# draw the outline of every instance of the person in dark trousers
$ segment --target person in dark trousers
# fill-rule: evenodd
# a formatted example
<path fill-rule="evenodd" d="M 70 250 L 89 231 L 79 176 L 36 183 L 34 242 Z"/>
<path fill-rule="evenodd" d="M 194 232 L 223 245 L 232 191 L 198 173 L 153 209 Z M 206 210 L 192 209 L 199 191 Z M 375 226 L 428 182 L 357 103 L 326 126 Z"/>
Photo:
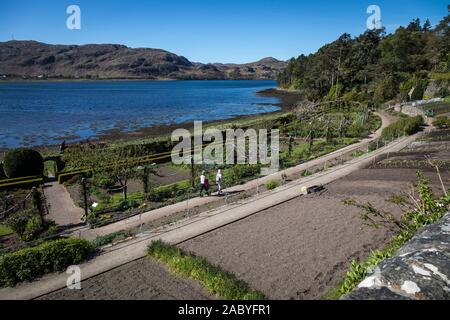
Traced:
<path fill-rule="evenodd" d="M 206 193 L 209 197 L 210 194 L 209 189 L 209 184 L 208 180 L 205 175 L 205 171 L 202 171 L 202 173 L 200 177 L 200 196 L 203 197 L 203 191 L 206 191 Z"/>
<path fill-rule="evenodd" d="M 60 148 L 60 154 L 63 154 L 66 148 L 66 140 L 65 140 L 61 143 Z"/>

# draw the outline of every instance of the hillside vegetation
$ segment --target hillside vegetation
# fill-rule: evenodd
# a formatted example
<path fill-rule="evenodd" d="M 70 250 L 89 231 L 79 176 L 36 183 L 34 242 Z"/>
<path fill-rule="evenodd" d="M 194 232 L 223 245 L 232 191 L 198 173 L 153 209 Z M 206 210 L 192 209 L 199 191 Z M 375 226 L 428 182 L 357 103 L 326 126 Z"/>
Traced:
<path fill-rule="evenodd" d="M 377 105 L 394 99 L 400 101 L 411 99 L 416 100 L 433 96 L 448 96 L 450 62 L 449 54 L 450 50 L 450 14 L 437 25 L 434 29 L 428 20 L 422 25 L 419 19 L 414 20 L 406 27 L 400 27 L 392 34 L 386 34 L 385 29 L 368 31 L 355 38 L 346 33 L 341 36 L 335 41 L 322 47 L 315 53 L 307 56 L 303 55 L 290 60 L 288 66 L 278 77 L 280 88 L 302 91 L 310 101 L 339 99 L 361 101 L 371 101 Z M 425 92 L 432 81 L 434 89 L 432 93 Z"/>
<path fill-rule="evenodd" d="M 70 45 L 53 45 L 32 41 L 9 41 L 0 43 L 0 79 L 18 78 L 85 79 L 275 79 L 280 71 L 286 66 L 286 62 L 277 60 L 273 58 L 266 58 L 256 62 L 245 64 L 205 64 L 192 62 L 184 57 L 161 49 L 141 48 L 131 48 L 121 45 L 110 44 Z"/>

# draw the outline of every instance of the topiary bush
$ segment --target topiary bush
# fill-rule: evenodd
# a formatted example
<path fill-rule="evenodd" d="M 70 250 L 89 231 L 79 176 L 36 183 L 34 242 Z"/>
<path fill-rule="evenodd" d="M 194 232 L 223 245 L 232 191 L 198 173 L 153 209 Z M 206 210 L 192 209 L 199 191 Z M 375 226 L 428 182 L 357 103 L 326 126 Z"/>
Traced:
<path fill-rule="evenodd" d="M 34 150 L 21 148 L 9 151 L 5 156 L 3 164 L 5 173 L 8 178 L 12 178 L 32 176 L 39 176 L 43 174 L 44 166 L 44 161 L 40 153 Z"/>
<path fill-rule="evenodd" d="M 0 287 L 13 286 L 20 282 L 27 281 L 31 281 L 36 279 L 47 273 L 58 271 L 62 271 L 70 265 L 78 264 L 85 260 L 95 252 L 95 248 L 90 242 L 83 239 L 71 238 L 66 238 L 53 241 L 49 241 L 34 247 L 25 248 L 17 251 L 0 256 Z"/>

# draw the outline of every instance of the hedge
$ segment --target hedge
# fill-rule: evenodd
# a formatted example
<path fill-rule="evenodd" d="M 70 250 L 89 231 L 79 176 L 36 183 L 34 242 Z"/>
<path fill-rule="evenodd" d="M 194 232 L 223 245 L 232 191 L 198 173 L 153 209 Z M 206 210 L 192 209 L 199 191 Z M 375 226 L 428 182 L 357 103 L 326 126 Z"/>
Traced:
<path fill-rule="evenodd" d="M 42 176 L 44 168 L 44 162 L 42 157 L 39 152 L 31 149 L 26 149 L 22 148 L 8 151 L 4 159 L 3 164 L 4 171 L 5 175 L 9 178 L 24 177 L 30 176 L 41 175 Z"/>
<path fill-rule="evenodd" d="M 45 242 L 37 246 L 21 249 L 15 252 L 0 256 L 0 287 L 13 286 L 20 282 L 34 280 L 45 274 L 58 271 L 62 271 L 69 266 L 75 264 L 79 264 L 95 252 L 94 246 L 86 240 L 74 238 L 66 238 L 57 240 Z"/>
<path fill-rule="evenodd" d="M 12 179 L 11 178 L 12 182 L 1 182 L 0 180 L 0 190 L 9 190 L 21 188 L 29 188 L 34 186 L 38 186 L 43 184 L 43 178 L 35 178 L 33 179 L 23 179 L 25 180 L 17 179 Z M 2 181 L 6 181 L 8 180 L 4 180 Z"/>

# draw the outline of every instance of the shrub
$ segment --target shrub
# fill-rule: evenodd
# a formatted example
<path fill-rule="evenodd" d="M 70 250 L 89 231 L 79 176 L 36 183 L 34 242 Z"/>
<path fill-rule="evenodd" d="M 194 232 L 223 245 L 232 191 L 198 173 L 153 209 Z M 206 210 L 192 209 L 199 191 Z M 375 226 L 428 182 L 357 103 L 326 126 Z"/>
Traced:
<path fill-rule="evenodd" d="M 28 222 L 33 219 L 36 215 L 39 215 L 33 210 L 24 210 L 13 214 L 4 221 L 4 224 L 9 227 L 16 233 L 20 236 L 22 237 L 25 233 L 27 229 Z M 32 227 L 35 226 L 35 225 L 36 220 L 33 224 L 32 222 L 28 227 L 28 231 L 31 231 Z"/>
<path fill-rule="evenodd" d="M 16 149 L 8 152 L 4 159 L 4 170 L 7 177 L 10 178 L 22 177 L 42 175 L 44 168 L 44 162 L 42 157 L 39 152 L 29 149 Z"/>
<path fill-rule="evenodd" d="M 35 214 L 26 223 L 24 232 L 21 236 L 24 241 L 30 241 L 36 238 L 37 235 L 42 231 L 43 227 L 43 222 L 41 216 L 37 214 Z"/>
<path fill-rule="evenodd" d="M 136 208 L 140 205 L 139 204 L 136 200 L 130 199 L 126 199 L 128 200 L 123 200 L 119 203 L 118 208 L 119 210 L 124 211 L 129 209 Z"/>
<path fill-rule="evenodd" d="M 116 184 L 115 183 L 114 179 L 110 176 L 106 174 L 98 174 L 94 175 L 95 184 L 105 189 L 112 187 Z"/>
<path fill-rule="evenodd" d="M 266 187 L 268 190 L 272 190 L 278 187 L 278 185 L 279 185 L 277 181 L 272 181 L 274 180 L 270 181 L 266 183 Z"/>
<path fill-rule="evenodd" d="M 259 175 L 261 169 L 260 165 L 238 164 L 231 168 L 225 172 L 225 178 L 228 185 L 231 185 L 241 183 L 243 179 L 253 177 Z"/>
<path fill-rule="evenodd" d="M 31 241 L 40 237 L 47 236 L 51 236 L 57 232 L 56 226 L 54 222 L 43 219 L 37 211 L 33 210 L 24 210 L 15 213 L 9 217 L 4 221 L 4 225 L 9 227 L 25 241 Z"/>
<path fill-rule="evenodd" d="M 173 184 L 165 185 L 154 188 L 151 189 L 147 197 L 151 201 L 158 202 L 162 202 L 168 199 L 183 195 L 189 192 L 191 187 L 189 180 L 184 180 Z"/>
<path fill-rule="evenodd" d="M 411 135 L 419 131 L 424 124 L 423 118 L 420 116 L 416 116 L 414 117 L 409 117 L 400 119 L 396 122 L 383 129 L 382 134 L 382 139 L 390 139 L 399 137 L 405 135 Z"/>
<path fill-rule="evenodd" d="M 448 127 L 450 125 L 450 121 L 447 117 L 443 116 L 438 116 L 433 122 L 433 126 L 434 126 L 441 129 L 444 128 Z"/>
<path fill-rule="evenodd" d="M 118 231 L 120 232 L 115 232 L 107 235 L 101 236 L 96 237 L 92 242 L 93 246 L 97 248 L 113 242 L 113 241 L 126 238 L 132 235 L 132 233 L 128 231 Z"/>
<path fill-rule="evenodd" d="M 17 251 L 0 256 L 0 287 L 9 286 L 13 286 L 20 282 L 27 281 L 31 281 L 40 277 L 45 274 L 57 271 L 61 271 L 71 265 L 80 263 L 93 254 L 95 250 L 92 244 L 86 240 L 73 238 L 68 238 L 46 242 L 34 247 L 25 248 Z"/>

